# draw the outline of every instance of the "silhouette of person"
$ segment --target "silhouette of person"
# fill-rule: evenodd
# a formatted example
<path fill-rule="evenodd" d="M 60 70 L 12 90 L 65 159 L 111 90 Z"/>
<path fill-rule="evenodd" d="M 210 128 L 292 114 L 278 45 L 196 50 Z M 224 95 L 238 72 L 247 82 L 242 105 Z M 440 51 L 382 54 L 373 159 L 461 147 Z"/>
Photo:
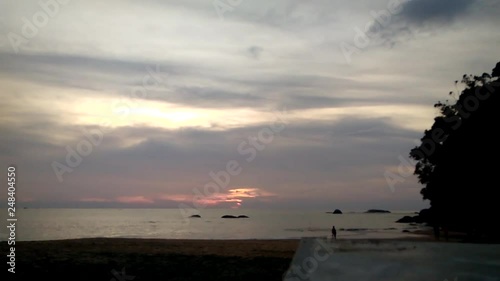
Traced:
<path fill-rule="evenodd" d="M 331 230 L 333 238 L 336 239 L 337 232 L 335 227 L 333 224 L 332 229 L 333 230 Z"/>

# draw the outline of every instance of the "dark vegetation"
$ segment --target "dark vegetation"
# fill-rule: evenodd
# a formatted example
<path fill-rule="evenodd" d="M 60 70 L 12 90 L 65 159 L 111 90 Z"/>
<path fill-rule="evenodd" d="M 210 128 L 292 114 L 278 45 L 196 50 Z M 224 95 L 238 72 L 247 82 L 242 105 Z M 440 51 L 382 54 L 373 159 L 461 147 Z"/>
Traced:
<path fill-rule="evenodd" d="M 425 131 L 420 145 L 411 150 L 410 157 L 417 161 L 414 173 L 418 176 L 419 182 L 425 186 L 420 190 L 424 200 L 429 200 L 431 207 L 421 219 L 434 226 L 436 230 L 442 229 L 467 233 L 468 241 L 500 241 L 500 225 L 498 221 L 500 210 L 496 204 L 499 200 L 498 193 L 499 188 L 497 171 L 499 166 L 497 162 L 500 158 L 499 136 L 500 116 L 500 103 L 499 99 L 500 83 L 500 61 L 490 74 L 484 73 L 478 76 L 464 74 L 461 81 L 454 81 L 457 86 L 463 85 L 465 89 L 450 93 L 451 101 L 439 102 L 434 105 L 441 113 L 434 119 L 434 123 L 430 129 Z"/>

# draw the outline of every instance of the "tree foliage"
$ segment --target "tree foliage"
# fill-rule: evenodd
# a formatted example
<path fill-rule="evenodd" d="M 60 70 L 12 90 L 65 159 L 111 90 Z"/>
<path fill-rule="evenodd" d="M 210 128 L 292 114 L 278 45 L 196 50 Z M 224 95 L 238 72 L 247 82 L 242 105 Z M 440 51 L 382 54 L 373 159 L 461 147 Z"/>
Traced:
<path fill-rule="evenodd" d="M 457 88 L 462 86 L 463 90 L 456 92 L 449 92 L 454 101 L 437 102 L 434 106 L 440 111 L 430 130 L 426 130 L 421 140 L 421 144 L 410 151 L 410 157 L 416 161 L 415 173 L 423 186 L 421 193 L 424 199 L 430 200 L 432 218 L 439 225 L 462 229 L 468 232 L 483 235 L 496 235 L 500 229 L 497 222 L 500 208 L 495 205 L 499 200 L 496 195 L 499 190 L 498 177 L 499 146 L 500 106 L 499 100 L 500 92 L 500 61 L 491 74 L 485 73 L 479 76 L 469 75 L 464 75 L 461 81 L 455 81 Z"/>

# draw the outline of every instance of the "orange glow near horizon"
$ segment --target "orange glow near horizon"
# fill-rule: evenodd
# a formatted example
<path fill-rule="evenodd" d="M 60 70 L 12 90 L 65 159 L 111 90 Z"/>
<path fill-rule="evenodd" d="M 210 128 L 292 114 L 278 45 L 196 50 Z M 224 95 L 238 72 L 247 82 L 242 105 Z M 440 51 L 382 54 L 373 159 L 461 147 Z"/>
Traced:
<path fill-rule="evenodd" d="M 181 195 L 164 195 L 159 197 L 160 199 L 165 200 L 170 200 L 175 201 L 195 203 L 200 205 L 209 206 L 216 206 L 225 203 L 234 203 L 233 208 L 238 208 L 244 203 L 244 199 L 249 199 L 262 198 L 267 197 L 274 196 L 274 194 L 263 190 L 259 188 L 248 188 L 235 188 L 227 190 L 227 192 L 223 193 L 207 194 L 207 196 Z"/>
<path fill-rule="evenodd" d="M 171 195 L 167 194 L 152 196 L 121 196 L 112 199 L 93 197 L 79 199 L 80 202 L 90 202 L 99 203 L 112 202 L 134 204 L 149 204 L 160 203 L 163 201 L 175 201 L 181 203 L 195 204 L 209 207 L 213 207 L 224 204 L 232 204 L 231 208 L 240 208 L 244 203 L 244 199 L 260 199 L 265 200 L 275 195 L 275 194 L 265 191 L 259 188 L 246 188 L 241 187 L 228 190 L 224 193 L 207 194 L 207 196 L 179 194 L 175 194 Z"/>

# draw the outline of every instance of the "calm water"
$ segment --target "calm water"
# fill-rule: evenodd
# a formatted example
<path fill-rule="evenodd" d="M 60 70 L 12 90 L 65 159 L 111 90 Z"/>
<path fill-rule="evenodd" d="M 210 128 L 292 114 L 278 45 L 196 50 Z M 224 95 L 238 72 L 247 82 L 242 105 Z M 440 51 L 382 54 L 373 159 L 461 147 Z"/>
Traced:
<path fill-rule="evenodd" d="M 46 240 L 100 237 L 156 238 L 185 239 L 269 239 L 296 238 L 316 236 L 328 236 L 332 225 L 336 226 L 339 238 L 387 238 L 408 236 L 412 234 L 401 233 L 403 229 L 415 229 L 416 227 L 394 222 L 403 216 L 413 214 L 401 212 L 388 214 L 347 213 L 340 215 L 327 214 L 322 211 L 272 211 L 250 210 L 225 210 L 209 209 L 200 211 L 201 218 L 185 219 L 178 209 L 22 209 L 17 211 L 17 240 Z M 224 214 L 238 215 L 245 214 L 251 218 L 245 219 L 220 219 Z M 3 242 L 7 238 L 4 227 L 0 237 Z M 6 218 L 4 214 L 1 220 L 5 222 Z"/>

